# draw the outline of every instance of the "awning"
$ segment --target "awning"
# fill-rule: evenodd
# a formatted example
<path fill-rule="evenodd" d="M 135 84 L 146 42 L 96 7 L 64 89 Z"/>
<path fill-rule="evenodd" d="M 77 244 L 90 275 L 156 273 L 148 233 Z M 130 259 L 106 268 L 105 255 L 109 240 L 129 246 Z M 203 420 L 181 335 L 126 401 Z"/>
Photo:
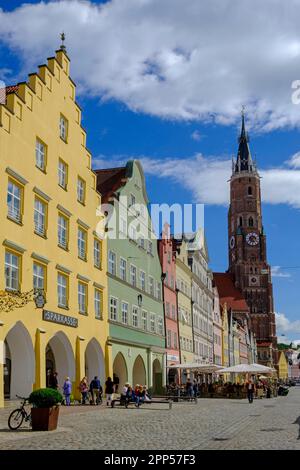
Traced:
<path fill-rule="evenodd" d="M 191 370 L 196 370 L 200 372 L 206 373 L 210 373 L 220 371 L 220 373 L 223 368 L 224 367 L 215 364 L 211 364 L 207 363 L 208 364 L 190 363 L 180 363 L 182 364 L 177 364 L 167 367 L 170 368 L 182 369 Z"/>

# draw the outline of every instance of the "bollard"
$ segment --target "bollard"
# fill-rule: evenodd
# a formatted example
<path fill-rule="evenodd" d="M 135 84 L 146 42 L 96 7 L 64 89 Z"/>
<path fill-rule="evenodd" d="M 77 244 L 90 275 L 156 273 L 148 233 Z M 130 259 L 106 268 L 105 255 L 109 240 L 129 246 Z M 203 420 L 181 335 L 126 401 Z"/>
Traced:
<path fill-rule="evenodd" d="M 169 400 L 169 410 L 172 409 L 172 400 Z"/>

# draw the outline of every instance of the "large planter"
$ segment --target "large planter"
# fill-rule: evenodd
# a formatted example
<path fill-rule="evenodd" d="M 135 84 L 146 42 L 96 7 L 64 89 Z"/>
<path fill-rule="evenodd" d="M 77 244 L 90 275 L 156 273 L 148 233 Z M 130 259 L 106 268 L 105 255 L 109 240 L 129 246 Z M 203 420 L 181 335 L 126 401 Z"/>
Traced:
<path fill-rule="evenodd" d="M 51 408 L 31 408 L 32 426 L 32 431 L 51 431 L 56 429 L 57 427 L 59 412 L 59 406 L 54 406 Z"/>

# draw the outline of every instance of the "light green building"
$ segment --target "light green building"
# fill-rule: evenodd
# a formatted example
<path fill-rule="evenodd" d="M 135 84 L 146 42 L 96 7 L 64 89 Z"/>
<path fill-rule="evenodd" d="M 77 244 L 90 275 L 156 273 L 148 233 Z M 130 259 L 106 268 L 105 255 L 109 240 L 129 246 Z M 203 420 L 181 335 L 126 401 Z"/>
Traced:
<path fill-rule="evenodd" d="M 164 315 L 162 296 L 162 272 L 157 247 L 157 241 L 153 234 L 149 213 L 147 208 L 148 198 L 146 193 L 144 173 L 140 161 L 129 161 L 125 167 L 101 170 L 96 170 L 97 176 L 97 188 L 102 195 L 102 201 L 108 206 L 103 208 L 108 214 L 107 234 L 108 238 L 108 290 L 109 336 L 108 341 L 112 347 L 113 373 L 119 380 L 119 389 L 128 381 L 131 385 L 144 384 L 158 393 L 165 382 L 165 338 Z"/>

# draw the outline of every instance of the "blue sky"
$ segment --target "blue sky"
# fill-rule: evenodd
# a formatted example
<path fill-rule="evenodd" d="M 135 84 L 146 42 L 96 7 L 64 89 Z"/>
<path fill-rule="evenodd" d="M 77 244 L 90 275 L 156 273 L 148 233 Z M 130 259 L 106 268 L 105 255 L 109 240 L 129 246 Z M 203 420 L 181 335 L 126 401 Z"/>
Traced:
<path fill-rule="evenodd" d="M 229 173 L 231 156 L 236 155 L 241 105 L 245 104 L 251 151 L 256 156 L 262 179 L 264 228 L 267 235 L 269 263 L 275 268 L 273 278 L 275 309 L 278 314 L 278 333 L 284 333 L 286 338 L 300 341 L 300 325 L 298 299 L 300 272 L 299 210 L 300 206 L 300 132 L 300 106 L 291 102 L 291 83 L 300 78 L 300 44 L 297 37 L 299 19 L 288 6 L 282 22 L 280 1 L 266 0 L 263 6 L 258 2 L 263 23 L 261 27 L 252 16 L 253 2 L 245 2 L 233 11 L 225 8 L 227 1 L 198 2 L 191 0 L 189 12 L 182 0 L 172 0 L 172 9 L 168 8 L 171 0 L 129 0 L 102 2 L 83 2 L 76 0 L 49 2 L 30 1 L 26 7 L 16 0 L 0 1 L 0 79 L 12 84 L 22 80 L 59 47 L 59 31 L 66 31 L 66 43 L 71 62 L 71 74 L 77 85 L 77 99 L 83 110 L 83 124 L 88 134 L 87 144 L 97 164 L 113 165 L 130 158 L 141 158 L 145 164 L 147 188 L 151 202 L 205 203 L 205 225 L 212 270 L 221 271 L 227 269 L 227 203 L 226 180 Z M 238 32 L 240 16 L 247 18 L 249 35 L 244 37 Z M 210 9 L 212 2 L 226 10 L 217 17 Z M 214 27 L 225 28 L 218 41 L 211 33 Z M 239 45 L 233 33 L 234 28 L 239 38 Z M 105 2 L 104 9 L 95 8 Z M 255 38 L 250 32 L 255 27 Z"/>

